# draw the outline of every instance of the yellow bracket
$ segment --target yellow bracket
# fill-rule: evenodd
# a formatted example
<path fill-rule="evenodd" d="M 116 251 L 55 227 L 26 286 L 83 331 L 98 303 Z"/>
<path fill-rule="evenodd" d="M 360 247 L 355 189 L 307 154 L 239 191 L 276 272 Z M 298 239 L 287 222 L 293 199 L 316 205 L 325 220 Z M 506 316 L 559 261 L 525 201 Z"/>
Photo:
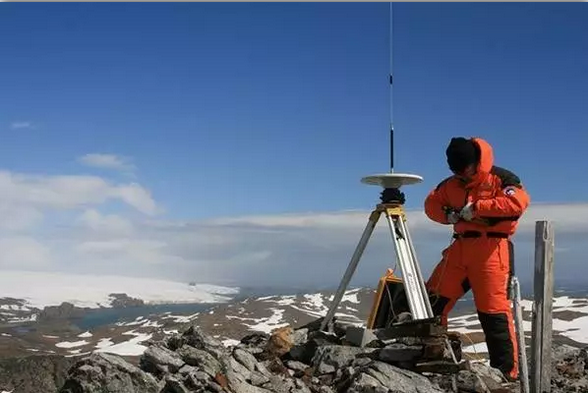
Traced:
<path fill-rule="evenodd" d="M 384 213 L 389 216 L 400 216 L 403 220 L 407 220 L 406 219 L 405 211 L 402 205 L 396 204 L 379 204 L 374 211 L 375 212 Z"/>

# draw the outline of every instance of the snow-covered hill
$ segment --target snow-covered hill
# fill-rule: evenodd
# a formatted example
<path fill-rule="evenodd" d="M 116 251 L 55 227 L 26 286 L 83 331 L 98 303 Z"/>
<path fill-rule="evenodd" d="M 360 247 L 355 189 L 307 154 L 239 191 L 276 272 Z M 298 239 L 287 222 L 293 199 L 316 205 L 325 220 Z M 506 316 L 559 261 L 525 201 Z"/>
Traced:
<path fill-rule="evenodd" d="M 239 293 L 239 289 L 205 284 L 198 284 L 190 285 L 186 283 L 154 279 L 113 276 L 97 276 L 56 273 L 20 271 L 3 271 L 0 275 L 0 298 L 10 298 L 23 300 L 20 304 L 19 310 L 34 308 L 41 309 L 47 306 L 56 306 L 66 301 L 78 307 L 88 308 L 111 307 L 112 293 L 123 293 L 132 298 L 140 299 L 147 304 L 176 303 L 213 303 L 229 301 L 233 295 Z"/>

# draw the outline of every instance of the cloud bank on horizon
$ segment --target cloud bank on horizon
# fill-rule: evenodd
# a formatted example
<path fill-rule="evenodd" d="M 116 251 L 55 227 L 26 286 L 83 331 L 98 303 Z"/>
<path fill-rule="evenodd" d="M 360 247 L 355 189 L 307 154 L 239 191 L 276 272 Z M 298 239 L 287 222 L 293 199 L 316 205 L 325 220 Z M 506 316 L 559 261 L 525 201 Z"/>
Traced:
<path fill-rule="evenodd" d="M 337 285 L 367 222 L 370 206 L 363 211 L 325 212 L 207 219 L 199 221 L 183 221 L 166 218 L 161 204 L 154 199 L 147 187 L 134 182 L 115 182 L 97 175 L 71 175 L 53 176 L 12 172 L 3 170 L 0 176 L 0 270 L 22 270 L 162 278 L 181 281 L 240 286 L 274 285 L 278 286 L 321 287 Z M 588 232 L 588 204 L 547 204 L 533 203 L 522 221 L 516 239 L 517 273 L 522 280 L 532 279 L 533 264 L 535 220 L 549 219 L 555 223 L 556 249 L 556 280 L 584 279 L 577 274 L 584 268 L 584 256 L 588 248 L 584 239 Z M 408 211 L 409 225 L 424 273 L 428 274 L 450 240 L 451 228 L 430 222 L 422 211 Z M 374 285 L 387 268 L 395 266 L 393 244 L 385 220 L 380 220 L 355 276 L 355 285 Z M 133 168 L 129 161 L 113 155 L 92 154 L 78 160 L 82 163 L 103 168 L 126 170 Z"/>

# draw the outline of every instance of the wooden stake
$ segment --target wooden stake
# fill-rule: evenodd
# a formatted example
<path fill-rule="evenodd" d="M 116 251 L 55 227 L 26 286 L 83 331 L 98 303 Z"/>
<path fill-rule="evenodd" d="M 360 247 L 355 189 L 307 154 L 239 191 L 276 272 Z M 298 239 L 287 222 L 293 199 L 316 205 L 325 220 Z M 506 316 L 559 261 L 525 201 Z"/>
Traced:
<path fill-rule="evenodd" d="M 532 325 L 531 362 L 532 370 L 530 384 L 530 391 L 540 393 L 551 393 L 551 362 L 552 340 L 552 310 L 554 287 L 553 267 L 554 263 L 554 234 L 552 222 L 546 221 L 536 221 L 535 242 L 534 300 Z"/>

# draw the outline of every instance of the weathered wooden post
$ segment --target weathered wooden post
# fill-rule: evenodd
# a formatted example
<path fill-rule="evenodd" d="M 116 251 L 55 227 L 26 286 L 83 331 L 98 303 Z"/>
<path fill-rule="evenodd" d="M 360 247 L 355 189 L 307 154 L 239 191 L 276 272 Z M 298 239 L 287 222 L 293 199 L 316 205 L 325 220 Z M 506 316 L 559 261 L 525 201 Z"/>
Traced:
<path fill-rule="evenodd" d="M 530 391 L 534 393 L 551 393 L 551 361 L 552 339 L 552 310 L 554 286 L 554 234 L 552 222 L 546 221 L 536 221 L 535 234 L 535 258 L 534 281 L 534 299 L 532 320 L 531 365 L 532 369 L 530 381 Z"/>

